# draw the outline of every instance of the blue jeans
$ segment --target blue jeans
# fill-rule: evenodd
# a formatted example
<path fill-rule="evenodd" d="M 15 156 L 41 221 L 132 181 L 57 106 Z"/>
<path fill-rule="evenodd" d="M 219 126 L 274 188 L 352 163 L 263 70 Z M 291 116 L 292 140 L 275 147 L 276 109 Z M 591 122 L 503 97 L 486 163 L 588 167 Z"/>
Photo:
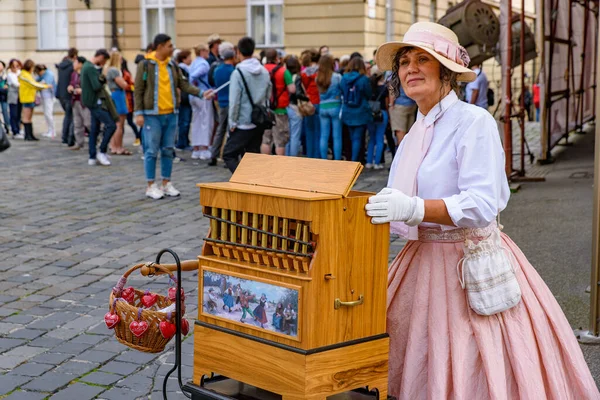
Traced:
<path fill-rule="evenodd" d="M 349 131 L 352 145 L 352 161 L 358 161 L 360 156 L 359 152 L 364 139 L 365 132 L 367 125 L 360 125 L 358 126 L 348 126 Z"/>
<path fill-rule="evenodd" d="M 319 109 L 319 105 L 315 105 L 315 113 L 311 116 L 304 117 L 304 125 L 306 136 L 306 156 L 309 158 L 320 158 L 320 152 L 319 148 L 320 142 L 320 130 Z"/>
<path fill-rule="evenodd" d="M 63 98 L 59 99 L 61 106 L 65 112 L 65 115 L 63 121 L 62 134 L 61 139 L 64 144 L 74 144 L 74 137 L 73 128 L 74 130 L 73 121 L 73 112 L 71 96 L 68 96 L 68 98 Z"/>
<path fill-rule="evenodd" d="M 178 120 L 177 124 L 179 129 L 176 147 L 182 150 L 189 146 L 189 133 L 192 115 L 192 110 L 191 105 L 187 104 L 185 105 L 180 105 L 179 109 Z"/>
<path fill-rule="evenodd" d="M 107 153 L 109 142 L 116 129 L 116 124 L 109 112 L 99 107 L 90 108 L 91 118 L 91 130 L 89 136 L 89 159 L 96 159 L 97 149 L 97 139 L 99 132 L 101 123 L 104 124 L 103 138 L 100 147 L 100 153 Z"/>
<path fill-rule="evenodd" d="M 7 129 L 10 127 L 9 107 L 7 102 L 0 102 L 0 106 L 2 114 L 3 120 L 3 122 Z M 7 130 L 7 134 L 9 133 Z"/>
<path fill-rule="evenodd" d="M 382 110 L 383 120 L 379 122 L 371 122 L 368 126 L 369 135 L 370 135 L 367 152 L 367 164 L 380 164 L 382 155 L 384 150 L 384 139 L 387 126 L 388 122 L 388 114 L 386 110 Z"/>
<path fill-rule="evenodd" d="M 142 130 L 142 134 L 144 146 L 144 167 L 147 181 L 154 181 L 156 172 L 156 163 L 159 150 L 161 154 L 161 175 L 164 180 L 170 180 L 172 171 L 177 121 L 177 115 L 173 113 L 161 115 L 144 115 L 145 122 Z"/>
<path fill-rule="evenodd" d="M 321 108 L 319 116 L 320 116 L 320 128 L 321 132 L 320 141 L 320 154 L 322 159 L 327 159 L 329 143 L 329 138 L 332 131 L 333 139 L 333 148 L 334 160 L 342 160 L 342 125 L 339 117 L 340 111 L 340 106 L 337 107 L 329 108 Z"/>
<path fill-rule="evenodd" d="M 297 107 L 291 105 L 287 107 L 287 111 L 289 122 L 290 138 L 286 146 L 286 155 L 291 156 L 298 156 L 300 149 L 301 144 L 302 124 L 303 119 L 297 111 Z"/>
<path fill-rule="evenodd" d="M 11 129 L 14 135 L 20 134 L 19 133 L 20 129 L 21 117 L 20 118 L 21 114 L 22 107 L 21 103 L 17 103 L 19 104 L 9 104 L 10 116 L 10 123 Z"/>
<path fill-rule="evenodd" d="M 534 110 L 536 110 L 536 122 L 539 122 L 540 118 L 540 108 L 538 107 Z"/>

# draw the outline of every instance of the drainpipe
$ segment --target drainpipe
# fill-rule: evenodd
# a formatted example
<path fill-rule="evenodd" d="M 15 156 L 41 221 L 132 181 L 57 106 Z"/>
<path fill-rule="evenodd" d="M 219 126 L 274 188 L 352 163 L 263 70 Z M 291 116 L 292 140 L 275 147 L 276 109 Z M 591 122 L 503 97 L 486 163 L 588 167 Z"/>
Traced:
<path fill-rule="evenodd" d="M 418 12 L 417 13 L 418 4 L 418 0 L 412 0 L 412 8 L 411 12 L 412 22 L 413 24 L 417 22 Z"/>
<path fill-rule="evenodd" d="M 432 22 L 436 22 L 437 16 L 437 0 L 431 0 L 430 3 L 430 21 Z"/>
<path fill-rule="evenodd" d="M 392 3 L 393 0 L 386 0 L 386 41 L 392 41 L 394 40 L 393 23 L 393 17 L 394 9 Z"/>
<path fill-rule="evenodd" d="M 112 42 L 111 47 L 114 48 L 119 49 L 119 45 L 117 31 L 117 9 L 116 0 L 111 0 L 111 24 Z"/>

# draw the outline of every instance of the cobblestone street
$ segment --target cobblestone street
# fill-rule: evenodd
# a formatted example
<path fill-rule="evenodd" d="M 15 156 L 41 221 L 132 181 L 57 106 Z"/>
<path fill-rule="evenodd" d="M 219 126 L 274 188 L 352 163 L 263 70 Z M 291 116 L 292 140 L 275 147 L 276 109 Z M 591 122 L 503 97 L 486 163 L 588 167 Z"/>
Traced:
<path fill-rule="evenodd" d="M 131 350 L 118 342 L 106 327 L 102 316 L 107 312 L 109 291 L 128 268 L 139 262 L 153 260 L 161 248 L 172 248 L 183 260 L 197 257 L 209 224 L 202 216 L 196 182 L 227 181 L 231 174 L 220 164 L 214 168 L 191 160 L 189 151 L 180 153 L 188 160 L 174 165 L 173 183 L 182 193 L 180 197 L 154 201 L 144 197 L 145 182 L 140 154 L 113 157 L 111 167 L 87 166 L 87 151 L 72 152 L 60 145 L 60 139 L 43 139 L 38 142 L 12 141 L 13 147 L 0 155 L 0 255 L 0 400 L 59 400 L 116 399 L 161 399 L 163 377 L 173 365 L 172 343 L 164 353 L 148 354 Z M 506 231 L 518 243 L 553 291 L 574 328 L 588 324 L 589 296 L 584 291 L 588 285 L 591 254 L 591 231 L 593 155 L 592 134 L 583 136 L 550 168 L 547 183 L 527 184 L 513 198 L 502 218 Z M 197 312 L 197 273 L 184 273 L 183 286 L 186 294 L 187 318 L 192 322 Z M 365 170 L 354 188 L 376 192 L 387 183 L 387 171 Z M 166 294 L 168 278 L 145 278 L 134 272 L 127 285 Z M 191 333 L 183 343 L 183 382 L 192 378 L 193 337 Z M 600 350 L 585 346 L 584 352 L 598 383 Z M 175 378 L 169 381 L 170 400 L 182 398 Z M 394 237 L 390 244 L 390 260 L 402 247 L 404 242 Z M 131 146 L 132 135 L 129 131 L 126 135 L 129 150 Z M 571 179 L 571 173 L 587 173 Z M 44 132 L 37 123 L 36 132 Z"/>

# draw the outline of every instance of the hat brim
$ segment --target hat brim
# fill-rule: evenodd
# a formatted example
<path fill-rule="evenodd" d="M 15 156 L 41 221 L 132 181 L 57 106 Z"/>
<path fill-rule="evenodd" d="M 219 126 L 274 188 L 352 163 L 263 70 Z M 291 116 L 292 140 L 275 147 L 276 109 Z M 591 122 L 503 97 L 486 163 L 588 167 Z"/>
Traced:
<path fill-rule="evenodd" d="M 427 47 L 405 42 L 388 42 L 381 45 L 377 50 L 375 57 L 376 63 L 380 71 L 392 70 L 394 58 L 397 52 L 401 49 L 407 47 L 413 47 L 421 49 L 429 53 L 444 66 L 450 70 L 458 74 L 457 81 L 462 82 L 472 82 L 477 78 L 476 73 L 470 69 L 462 66 L 437 53 L 433 50 Z"/>

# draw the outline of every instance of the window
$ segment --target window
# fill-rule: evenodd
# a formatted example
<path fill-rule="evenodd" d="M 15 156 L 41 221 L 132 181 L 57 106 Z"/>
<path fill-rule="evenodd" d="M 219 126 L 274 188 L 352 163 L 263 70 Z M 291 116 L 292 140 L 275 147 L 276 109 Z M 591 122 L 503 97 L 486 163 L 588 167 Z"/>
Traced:
<path fill-rule="evenodd" d="M 247 17 L 248 33 L 255 41 L 258 47 L 283 47 L 283 0 L 248 0 L 248 6 Z"/>
<path fill-rule="evenodd" d="M 160 33 L 164 33 L 170 36 L 175 42 L 175 0 L 141 0 L 142 8 L 141 7 L 142 17 L 142 45 L 144 47 L 153 40 L 156 35 Z"/>
<path fill-rule="evenodd" d="M 37 0 L 38 49 L 43 50 L 61 50 L 68 49 L 69 42 L 67 0 Z"/>

